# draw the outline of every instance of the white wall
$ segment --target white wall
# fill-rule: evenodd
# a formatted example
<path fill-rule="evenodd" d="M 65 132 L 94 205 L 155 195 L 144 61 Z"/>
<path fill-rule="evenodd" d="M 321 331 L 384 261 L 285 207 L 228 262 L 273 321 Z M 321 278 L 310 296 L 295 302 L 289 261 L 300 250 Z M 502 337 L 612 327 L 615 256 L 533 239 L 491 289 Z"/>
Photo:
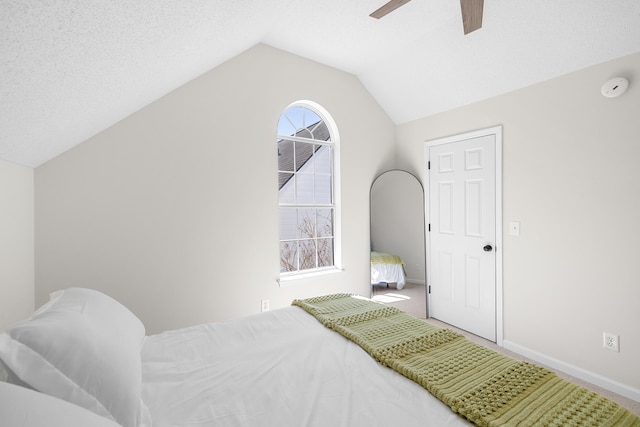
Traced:
<path fill-rule="evenodd" d="M 0 331 L 11 324 L 28 316 L 34 308 L 34 188 L 33 169 L 0 160 Z"/>
<path fill-rule="evenodd" d="M 592 379 L 602 376 L 611 385 L 622 387 L 627 395 L 640 399 L 640 238 L 640 167 L 640 57 L 638 53 L 475 104 L 398 126 L 398 166 L 424 177 L 423 160 L 424 141 L 496 125 L 503 125 L 504 336 L 506 345 L 585 372 Z M 599 94 L 602 83 L 619 74 L 631 80 L 630 90 L 619 98 L 609 99 Z M 602 331 L 620 334 L 620 354 L 602 348 Z M 510 221 L 521 221 L 521 237 L 509 236 L 507 226 Z"/>
<path fill-rule="evenodd" d="M 260 44 L 171 93 L 91 139 L 36 169 L 36 304 L 43 303 L 51 291 L 73 285 L 100 289 L 120 300 L 142 319 L 150 333 L 203 322 L 230 319 L 259 312 L 262 298 L 269 298 L 273 309 L 291 304 L 292 299 L 337 292 L 369 293 L 369 189 L 374 177 L 394 159 L 395 126 L 354 76 Z M 279 271 L 276 127 L 279 116 L 291 102 L 307 99 L 321 104 L 336 120 L 341 140 L 343 224 L 343 272 L 281 288 L 276 281 Z"/>

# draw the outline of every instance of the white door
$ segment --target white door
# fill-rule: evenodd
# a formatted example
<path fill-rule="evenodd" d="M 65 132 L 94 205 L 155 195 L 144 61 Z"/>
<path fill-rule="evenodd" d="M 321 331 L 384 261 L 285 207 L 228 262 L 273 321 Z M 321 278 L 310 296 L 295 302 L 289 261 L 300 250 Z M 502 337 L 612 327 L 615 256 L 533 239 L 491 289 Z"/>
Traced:
<path fill-rule="evenodd" d="M 490 130 L 471 133 L 428 143 L 426 156 L 429 163 L 427 174 L 429 183 L 428 212 L 429 229 L 427 237 L 429 244 L 428 259 L 429 315 L 437 319 L 495 342 L 497 331 L 496 315 L 497 311 L 497 259 L 496 255 L 498 238 L 496 219 L 500 217 L 497 211 L 496 185 L 497 179 L 496 138 L 495 127 Z"/>

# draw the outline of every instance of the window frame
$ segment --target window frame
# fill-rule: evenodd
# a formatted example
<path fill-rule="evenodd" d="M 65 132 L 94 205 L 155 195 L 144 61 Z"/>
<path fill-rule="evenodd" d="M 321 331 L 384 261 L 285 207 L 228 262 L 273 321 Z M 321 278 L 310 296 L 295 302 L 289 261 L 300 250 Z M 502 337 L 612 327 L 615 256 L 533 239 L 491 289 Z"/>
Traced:
<path fill-rule="evenodd" d="M 302 100 L 291 103 L 283 110 L 278 118 L 278 122 L 289 109 L 296 107 L 300 107 L 310 110 L 320 118 L 326 126 L 330 136 L 330 142 L 298 137 L 294 135 L 281 135 L 276 125 L 276 142 L 283 139 L 325 146 L 331 146 L 333 152 L 331 178 L 331 187 L 333 201 L 331 204 L 313 203 L 280 203 L 280 194 L 278 194 L 278 221 L 280 221 L 280 211 L 281 207 L 312 208 L 324 209 L 331 206 L 333 210 L 333 265 L 324 267 L 316 267 L 309 269 L 290 271 L 280 271 L 278 281 L 281 286 L 298 283 L 300 279 L 335 273 L 342 271 L 341 210 L 341 202 L 340 191 L 341 187 L 340 170 L 340 140 L 337 126 L 331 115 L 322 106 L 312 101 Z M 280 225 L 278 225 L 278 247 L 279 261 L 281 258 L 281 242 Z M 279 163 L 276 167 L 279 175 L 281 171 Z"/>

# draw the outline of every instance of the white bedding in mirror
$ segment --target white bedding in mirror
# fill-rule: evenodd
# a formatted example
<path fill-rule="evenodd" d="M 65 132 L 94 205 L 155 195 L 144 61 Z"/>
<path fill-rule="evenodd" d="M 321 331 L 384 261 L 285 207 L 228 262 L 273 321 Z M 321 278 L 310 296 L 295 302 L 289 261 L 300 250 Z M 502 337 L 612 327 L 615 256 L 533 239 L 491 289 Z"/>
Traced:
<path fill-rule="evenodd" d="M 374 285 L 381 283 L 396 283 L 396 289 L 403 289 L 405 284 L 405 278 L 404 269 L 401 264 L 377 264 L 371 266 L 371 284 Z"/>

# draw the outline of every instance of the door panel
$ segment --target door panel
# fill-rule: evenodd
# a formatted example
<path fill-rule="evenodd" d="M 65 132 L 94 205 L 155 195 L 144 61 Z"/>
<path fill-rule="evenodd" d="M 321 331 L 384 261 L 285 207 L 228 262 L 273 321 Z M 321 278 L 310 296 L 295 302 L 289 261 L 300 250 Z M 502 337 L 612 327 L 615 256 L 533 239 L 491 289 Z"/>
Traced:
<path fill-rule="evenodd" d="M 494 249 L 496 242 L 496 198 L 495 194 L 496 172 L 495 152 L 496 148 L 495 135 L 489 134 L 450 142 L 443 144 L 428 146 L 428 156 L 431 166 L 429 173 L 429 221 L 432 229 L 429 235 L 429 253 L 431 269 L 429 279 L 431 292 L 429 296 L 430 316 L 496 342 L 496 253 Z"/>
<path fill-rule="evenodd" d="M 454 182 L 439 182 L 439 216 L 440 220 L 438 226 L 439 232 L 446 234 L 453 234 L 453 225 L 454 221 L 453 216 L 453 200 Z"/>

